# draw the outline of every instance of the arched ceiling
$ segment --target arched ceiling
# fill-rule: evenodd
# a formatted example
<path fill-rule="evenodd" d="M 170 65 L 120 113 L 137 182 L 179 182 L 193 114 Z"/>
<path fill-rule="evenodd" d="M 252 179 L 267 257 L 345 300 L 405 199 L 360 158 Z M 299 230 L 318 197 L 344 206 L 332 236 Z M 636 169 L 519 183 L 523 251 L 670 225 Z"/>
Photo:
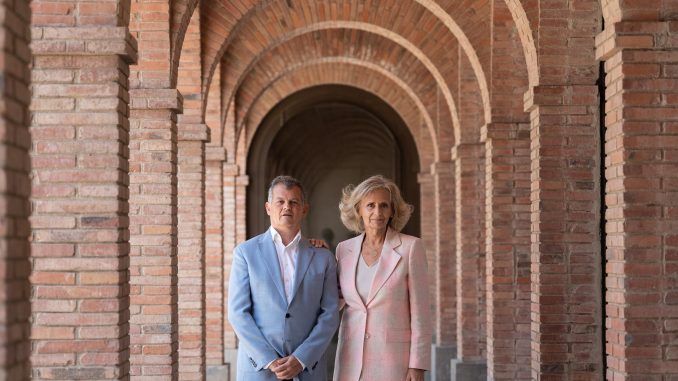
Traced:
<path fill-rule="evenodd" d="M 418 81 L 423 86 L 431 87 L 432 82 L 438 87 L 452 116 L 451 126 L 458 129 L 458 117 L 453 93 L 456 79 L 455 72 L 458 53 L 455 49 L 449 49 L 456 46 L 454 39 L 447 46 L 445 58 L 448 63 L 444 68 L 446 72 L 441 72 L 422 50 L 403 37 L 384 28 L 367 23 L 350 21 L 329 21 L 315 24 L 305 28 L 298 29 L 282 38 L 272 45 L 255 55 L 247 51 L 244 42 L 249 40 L 247 35 L 235 41 L 228 50 L 221 64 L 227 69 L 224 83 L 224 100 L 229 101 L 235 90 L 240 91 L 242 82 L 258 67 L 267 64 L 271 61 L 280 61 L 283 55 L 289 60 L 309 53 L 311 47 L 315 48 L 315 58 L 326 56 L 342 56 L 359 58 L 379 64 L 401 76 L 407 72 L 407 68 L 395 72 L 394 68 L 406 65 L 412 66 L 414 61 L 427 72 L 429 77 Z M 400 61 L 401 57 L 406 57 L 411 60 L 404 63 Z"/>
<path fill-rule="evenodd" d="M 203 116 L 208 98 L 214 71 L 219 66 L 222 130 L 227 115 L 234 115 L 236 128 L 241 128 L 263 118 L 272 98 L 282 99 L 272 95 L 275 88 L 293 87 L 297 89 L 324 83 L 354 84 L 363 81 L 368 77 L 347 79 L 356 73 L 366 71 L 385 79 L 392 89 L 382 89 L 381 93 L 404 92 L 411 101 L 407 111 L 397 110 L 401 114 L 410 113 L 413 104 L 420 114 L 405 117 L 416 135 L 424 124 L 432 135 L 430 141 L 435 147 L 433 161 L 449 157 L 449 148 L 457 142 L 476 140 L 479 135 L 477 124 L 484 125 L 494 120 L 490 104 L 494 101 L 490 83 L 494 80 L 492 70 L 493 28 L 500 23 L 513 23 L 523 51 L 516 53 L 517 66 L 530 68 L 530 85 L 534 85 L 537 79 L 534 26 L 538 19 L 536 0 L 339 0 L 333 1 L 297 0 L 214 0 L 200 2 L 200 19 Z M 175 45 L 180 44 L 185 22 L 197 0 L 173 0 L 173 24 Z M 298 73 L 324 70 L 325 79 L 335 69 L 333 63 L 351 67 L 352 74 L 341 74 L 342 80 L 303 80 L 296 84 L 279 85 L 288 82 L 285 77 L 294 76 L 300 81 Z M 460 104 L 480 105 L 471 111 L 481 117 L 473 119 L 473 126 L 462 126 L 459 110 Z M 474 81 L 460 77 L 460 61 L 465 62 Z M 497 15 L 495 9 L 499 3 L 510 10 L 510 16 Z M 474 93 L 472 101 L 463 103 L 459 99 L 470 91 Z M 238 142 L 239 131 L 218 136 L 235 136 Z M 469 134 L 460 132 L 464 128 L 475 130 Z M 234 114 L 227 112 L 231 105 L 236 109 Z"/>
<path fill-rule="evenodd" d="M 438 157 L 438 147 L 433 123 L 421 100 L 398 78 L 385 71 L 379 71 L 380 67 L 359 61 L 349 62 L 343 59 L 339 60 L 324 59 L 316 62 L 307 62 L 294 69 L 274 82 L 259 96 L 246 117 L 246 125 L 245 132 L 247 141 L 253 137 L 266 114 L 277 104 L 288 96 L 300 90 L 323 84 L 341 84 L 356 87 L 377 96 L 390 105 L 398 114 L 408 127 L 410 133 L 414 139 L 422 166 L 427 166 L 436 161 Z M 245 153 L 238 153 L 239 158 Z"/>
<path fill-rule="evenodd" d="M 245 1 L 234 3 L 223 0 L 215 2 L 204 14 L 201 26 L 203 33 L 203 62 L 204 88 L 208 84 L 214 69 L 219 62 L 226 66 L 234 66 L 234 80 L 237 84 L 238 73 L 246 70 L 250 60 L 244 57 L 257 57 L 264 51 L 297 34 L 328 27 L 332 23 L 336 23 L 335 28 L 351 28 L 362 25 L 364 30 L 380 31 L 389 38 L 405 42 L 407 46 L 417 47 L 422 54 L 417 54 L 429 68 L 439 82 L 451 76 L 437 74 L 445 72 L 447 67 L 455 64 L 456 59 L 450 59 L 450 46 L 459 46 L 462 53 L 467 56 L 478 79 L 478 85 L 483 101 L 485 120 L 489 122 L 489 93 L 486 73 L 489 69 L 490 49 L 490 24 L 491 10 L 490 1 L 459 1 L 451 0 L 434 2 L 429 0 L 368 2 L 360 1 L 321 2 L 312 0 Z M 451 99 L 455 89 L 450 89 L 449 85 L 440 87 L 449 108 L 455 107 Z M 342 21 L 355 24 L 341 25 Z"/>
<path fill-rule="evenodd" d="M 305 34 L 290 42 L 295 45 L 285 44 L 271 51 L 271 59 L 261 61 L 242 82 L 237 91 L 236 102 L 237 108 L 236 119 L 242 123 L 246 120 L 250 106 L 264 90 L 282 77 L 303 66 L 307 66 L 312 63 L 325 63 L 329 71 L 333 70 L 329 63 L 352 63 L 379 71 L 392 78 L 413 93 L 421 101 L 421 105 L 432 118 L 432 130 L 445 128 L 449 129 L 448 135 L 452 135 L 451 127 L 452 121 L 443 101 L 438 102 L 440 96 L 435 85 L 431 86 L 433 78 L 423 65 L 403 47 L 394 46 L 390 49 L 378 49 L 377 47 L 389 42 L 380 36 L 365 32 L 344 30 L 324 30 L 309 34 Z M 439 147 L 443 151 L 449 151 L 451 144 Z M 299 51 L 296 46 L 304 46 L 305 50 Z M 374 64 L 375 61 L 383 63 L 380 65 Z"/>

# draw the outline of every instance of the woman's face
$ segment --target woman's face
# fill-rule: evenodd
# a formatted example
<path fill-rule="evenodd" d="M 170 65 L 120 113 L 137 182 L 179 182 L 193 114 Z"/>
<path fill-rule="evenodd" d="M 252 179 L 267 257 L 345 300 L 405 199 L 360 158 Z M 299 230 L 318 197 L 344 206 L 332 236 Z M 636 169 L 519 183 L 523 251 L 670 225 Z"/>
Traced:
<path fill-rule="evenodd" d="M 393 211 L 391 203 L 390 194 L 386 189 L 377 189 L 367 194 L 360 202 L 358 211 L 366 230 L 371 229 L 376 229 L 380 230 L 386 228 L 390 219 L 393 215 Z"/>

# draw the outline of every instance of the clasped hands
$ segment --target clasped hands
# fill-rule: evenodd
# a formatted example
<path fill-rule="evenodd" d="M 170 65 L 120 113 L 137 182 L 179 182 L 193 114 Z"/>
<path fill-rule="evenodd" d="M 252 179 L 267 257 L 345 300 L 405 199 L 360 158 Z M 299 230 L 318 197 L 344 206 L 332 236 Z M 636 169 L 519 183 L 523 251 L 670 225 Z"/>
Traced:
<path fill-rule="evenodd" d="M 268 369 L 276 375 L 279 380 L 291 380 L 300 373 L 303 369 L 302 365 L 296 357 L 291 355 L 273 361 Z"/>

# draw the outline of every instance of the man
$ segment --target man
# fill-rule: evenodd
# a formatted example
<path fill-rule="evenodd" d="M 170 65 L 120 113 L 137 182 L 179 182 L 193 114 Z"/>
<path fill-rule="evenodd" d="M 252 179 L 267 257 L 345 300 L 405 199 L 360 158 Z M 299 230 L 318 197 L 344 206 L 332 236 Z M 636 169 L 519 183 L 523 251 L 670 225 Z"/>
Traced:
<path fill-rule="evenodd" d="M 313 248 L 301 234 L 301 223 L 309 209 L 301 183 L 290 176 L 278 176 L 271 182 L 265 207 L 271 223 L 270 230 L 239 245 L 235 249 L 229 284 L 228 317 L 239 339 L 237 381 L 291 380 L 302 381 L 324 381 L 327 374 L 325 352 L 339 324 L 336 262 L 331 252 L 323 248 Z"/>

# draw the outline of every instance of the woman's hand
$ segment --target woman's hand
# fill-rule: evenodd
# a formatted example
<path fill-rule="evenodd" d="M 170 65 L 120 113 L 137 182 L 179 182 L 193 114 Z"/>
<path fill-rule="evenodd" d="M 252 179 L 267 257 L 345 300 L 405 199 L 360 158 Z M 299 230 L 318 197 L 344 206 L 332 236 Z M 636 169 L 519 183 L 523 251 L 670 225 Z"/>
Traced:
<path fill-rule="evenodd" d="M 329 244 L 328 246 L 327 242 L 322 239 L 318 239 L 310 238 L 309 241 L 312 246 L 316 248 L 324 248 L 329 249 Z"/>
<path fill-rule="evenodd" d="M 407 374 L 406 381 L 423 381 L 424 379 L 424 374 L 425 370 L 421 369 L 409 368 Z"/>

